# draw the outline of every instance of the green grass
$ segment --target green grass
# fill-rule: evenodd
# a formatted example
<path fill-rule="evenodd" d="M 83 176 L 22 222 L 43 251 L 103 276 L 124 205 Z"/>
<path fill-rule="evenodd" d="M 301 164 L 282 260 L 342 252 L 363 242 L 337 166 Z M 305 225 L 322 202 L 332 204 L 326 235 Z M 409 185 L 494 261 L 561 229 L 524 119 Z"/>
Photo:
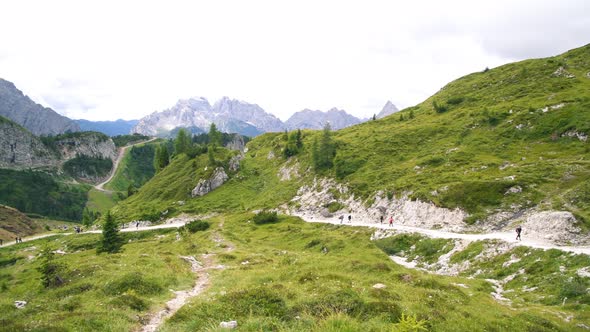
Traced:
<path fill-rule="evenodd" d="M 99 212 L 102 214 L 116 205 L 118 200 L 120 200 L 120 197 L 117 197 L 118 193 L 113 193 L 101 191 L 93 188 L 88 191 L 88 201 L 86 205 L 87 208 L 92 211 Z"/>
<path fill-rule="evenodd" d="M 48 238 L 0 249 L 0 308 L 0 331 L 32 330 L 71 331 L 126 331 L 135 329 L 150 311 L 162 308 L 165 301 L 174 295 L 167 289 L 186 289 L 191 287 L 194 277 L 189 265 L 181 259 L 179 255 L 196 255 L 202 253 L 201 248 L 208 243 L 207 237 L 197 234 L 186 237 L 180 242 L 175 241 L 175 229 L 133 233 L 124 233 L 125 244 L 121 253 L 112 255 L 104 254 L 97 255 L 95 249 L 101 236 L 97 234 L 85 234 Z M 56 255 L 56 262 L 63 266 L 59 273 L 65 282 L 62 286 L 45 288 L 41 284 L 38 268 L 40 261 L 36 256 L 45 245 L 54 250 L 64 250 L 66 255 Z M 13 301 L 22 300 L 29 302 L 24 309 L 15 309 Z"/>
<path fill-rule="evenodd" d="M 438 276 L 434 277 L 415 271 L 408 270 L 395 264 L 369 240 L 370 229 L 304 223 L 297 218 L 281 216 L 278 223 L 257 226 L 251 222 L 253 214 L 217 217 L 224 225 L 220 232 L 225 239 L 220 248 L 234 246 L 235 250 L 218 254 L 218 258 L 227 268 L 221 271 L 212 272 L 212 285 L 204 294 L 185 306 L 164 325 L 162 331 L 188 331 L 217 330 L 221 321 L 237 320 L 241 331 L 392 331 L 400 321 L 402 314 L 415 316 L 428 330 L 438 331 L 493 330 L 534 330 L 538 331 L 569 330 L 574 326 L 566 323 L 556 314 L 544 314 L 545 307 L 541 305 L 528 308 L 509 308 L 495 302 L 489 294 L 490 289 L 486 281 Z M 377 290 L 371 286 L 382 282 L 387 288 Z M 459 282 L 468 285 L 468 289 L 460 288 L 452 284 Z"/>

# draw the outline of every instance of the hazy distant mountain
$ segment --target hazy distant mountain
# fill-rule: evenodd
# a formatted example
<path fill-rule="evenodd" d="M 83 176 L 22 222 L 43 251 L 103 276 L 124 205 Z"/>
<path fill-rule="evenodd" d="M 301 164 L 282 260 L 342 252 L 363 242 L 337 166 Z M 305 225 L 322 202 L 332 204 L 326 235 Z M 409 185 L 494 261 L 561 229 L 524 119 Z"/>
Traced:
<path fill-rule="evenodd" d="M 311 110 L 307 109 L 294 113 L 285 123 L 285 125 L 288 130 L 301 129 L 322 129 L 327 122 L 329 122 L 332 129 L 337 130 L 363 122 L 361 120 L 347 113 L 343 110 L 338 110 L 337 108 L 333 108 L 328 111 L 324 112 L 317 110 Z"/>
<path fill-rule="evenodd" d="M 0 78 L 0 116 L 4 116 L 27 129 L 35 135 L 55 135 L 67 132 L 73 132 L 80 131 L 78 124 L 72 120 L 59 114 L 53 110 L 42 106 L 36 103 L 17 89 L 13 83 Z"/>
<path fill-rule="evenodd" d="M 383 107 L 381 111 L 381 112 L 378 113 L 376 117 L 379 119 L 397 112 L 400 110 L 390 101 L 387 101 L 385 105 Z"/>
<path fill-rule="evenodd" d="M 80 127 L 82 131 L 95 131 L 103 133 L 109 136 L 115 136 L 120 135 L 129 134 L 133 127 L 138 124 L 139 120 L 125 120 L 119 119 L 115 121 L 92 121 L 81 119 L 77 120 L 74 120 Z"/>
<path fill-rule="evenodd" d="M 169 109 L 159 112 L 155 112 L 139 120 L 138 124 L 133 128 L 131 132 L 154 136 L 168 136 L 173 129 L 181 127 L 197 127 L 208 133 L 211 123 L 215 123 L 219 130 L 228 133 L 232 132 L 250 136 L 255 136 L 264 132 L 280 131 L 284 129 L 283 123 L 273 115 L 266 112 L 258 105 L 224 97 L 211 106 L 207 99 L 201 97 L 179 100 L 176 105 Z"/>

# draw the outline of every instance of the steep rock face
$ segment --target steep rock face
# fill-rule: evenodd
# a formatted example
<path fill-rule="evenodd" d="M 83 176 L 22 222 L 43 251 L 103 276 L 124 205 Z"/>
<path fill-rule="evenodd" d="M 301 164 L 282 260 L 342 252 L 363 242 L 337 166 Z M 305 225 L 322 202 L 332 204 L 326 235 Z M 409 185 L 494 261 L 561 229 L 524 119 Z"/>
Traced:
<path fill-rule="evenodd" d="M 234 136 L 233 134 L 233 139 L 225 145 L 225 147 L 231 150 L 241 151 L 242 152 L 244 151 L 245 145 L 244 139 L 241 135 L 237 134 L 235 134 Z"/>
<path fill-rule="evenodd" d="M 385 117 L 394 113 L 398 112 L 399 110 L 391 101 L 387 101 L 385 105 L 383 106 L 382 110 L 378 113 L 376 117 L 379 119 Z"/>
<path fill-rule="evenodd" d="M 202 196 L 217 188 L 223 184 L 223 183 L 229 179 L 228 175 L 227 175 L 222 167 L 217 167 L 212 175 L 210 179 L 201 179 L 191 193 L 192 197 Z"/>
<path fill-rule="evenodd" d="M 36 135 L 55 135 L 67 132 L 73 132 L 80 131 L 80 127 L 72 120 L 59 114 L 50 108 L 46 108 L 34 102 L 27 96 L 17 89 L 14 84 L 6 80 L 0 79 L 0 115 L 5 117 L 26 128 Z"/>
<path fill-rule="evenodd" d="M 338 110 L 337 108 L 333 108 L 328 111 L 324 112 L 317 110 L 312 110 L 306 109 L 292 115 L 285 123 L 285 125 L 288 130 L 301 129 L 322 129 L 326 123 L 330 123 L 331 128 L 334 130 L 340 129 L 363 122 L 361 120 L 349 114 L 342 110 Z"/>
<path fill-rule="evenodd" d="M 211 107 L 207 99 L 201 97 L 178 101 L 174 107 L 161 112 L 155 112 L 141 119 L 137 125 L 132 129 L 133 133 L 155 136 L 165 136 L 173 129 L 181 127 L 198 127 L 204 132 L 208 132 L 211 123 L 215 123 L 219 130 L 223 132 L 235 132 L 249 136 L 255 136 L 264 132 L 273 131 L 279 131 L 283 130 L 283 124 L 279 119 L 263 110 L 260 106 L 224 97 Z"/>
<path fill-rule="evenodd" d="M 30 168 L 47 167 L 56 166 L 58 162 L 56 154 L 51 151 L 36 137 L 24 128 L 4 118 L 0 117 L 0 168 L 12 168 L 17 169 Z"/>
<path fill-rule="evenodd" d="M 81 135 L 76 135 L 72 137 L 65 137 L 55 142 L 55 145 L 63 160 L 68 160 L 76 157 L 76 155 L 83 155 L 91 157 L 110 159 L 115 161 L 117 157 L 117 148 L 112 140 L 102 134 L 94 132 L 86 132 Z"/>

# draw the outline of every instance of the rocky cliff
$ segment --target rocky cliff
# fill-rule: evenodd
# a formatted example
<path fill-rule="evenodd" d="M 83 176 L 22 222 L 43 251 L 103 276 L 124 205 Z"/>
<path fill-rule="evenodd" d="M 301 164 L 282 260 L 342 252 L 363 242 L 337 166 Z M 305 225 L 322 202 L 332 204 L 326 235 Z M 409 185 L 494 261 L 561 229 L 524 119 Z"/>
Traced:
<path fill-rule="evenodd" d="M 35 135 L 55 135 L 67 132 L 75 132 L 80 130 L 80 126 L 72 120 L 59 114 L 52 109 L 41 106 L 33 101 L 16 88 L 14 84 L 6 80 L 0 79 L 0 115 L 5 117 L 26 128 Z"/>
<path fill-rule="evenodd" d="M 312 110 L 306 109 L 302 111 L 294 113 L 285 123 L 285 125 L 288 130 L 301 129 L 322 129 L 326 123 L 329 123 L 332 129 L 336 130 L 351 126 L 362 122 L 361 120 L 347 113 L 343 110 L 338 110 L 337 108 L 333 108 L 328 111 L 324 112 L 317 110 Z"/>
<path fill-rule="evenodd" d="M 58 156 L 27 130 L 19 125 L 5 118 L 0 117 L 0 168 L 8 168 L 19 169 L 45 167 L 52 167 L 57 165 L 58 161 Z"/>
<path fill-rule="evenodd" d="M 199 128 L 204 132 L 208 132 L 211 123 L 215 123 L 221 132 L 237 133 L 249 136 L 255 136 L 264 132 L 273 131 L 279 131 L 283 130 L 283 124 L 279 119 L 263 110 L 260 106 L 224 97 L 212 106 L 207 99 L 201 97 L 178 101 L 176 105 L 169 109 L 161 112 L 155 112 L 141 119 L 137 125 L 132 129 L 132 133 L 138 133 L 153 136 L 165 136 L 176 128 L 182 127 L 186 128 L 191 127 Z"/>
<path fill-rule="evenodd" d="M 60 136 L 57 139 L 54 144 L 55 149 L 57 149 L 62 160 L 68 160 L 74 158 L 78 155 L 82 155 L 90 157 L 116 160 L 117 156 L 117 149 L 112 139 L 103 134 L 95 132 L 82 132 L 78 133 Z"/>

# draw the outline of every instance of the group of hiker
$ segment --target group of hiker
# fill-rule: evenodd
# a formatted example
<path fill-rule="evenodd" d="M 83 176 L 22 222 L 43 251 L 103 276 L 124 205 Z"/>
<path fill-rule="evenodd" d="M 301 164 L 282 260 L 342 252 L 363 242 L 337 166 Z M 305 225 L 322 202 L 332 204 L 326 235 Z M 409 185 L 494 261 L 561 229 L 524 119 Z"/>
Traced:
<path fill-rule="evenodd" d="M 516 240 L 521 240 L 522 226 L 518 225 L 516 229 Z M 390 216 L 388 222 L 389 220 L 389 226 L 392 227 L 394 222 L 394 220 L 393 216 Z M 345 218 L 345 216 L 344 215 L 340 215 L 338 219 L 340 220 L 340 224 L 342 224 Z M 385 218 L 383 214 L 380 217 L 380 224 L 383 224 Z M 348 223 L 351 223 L 352 218 L 353 217 L 349 214 L 347 218 L 348 219 Z"/>

